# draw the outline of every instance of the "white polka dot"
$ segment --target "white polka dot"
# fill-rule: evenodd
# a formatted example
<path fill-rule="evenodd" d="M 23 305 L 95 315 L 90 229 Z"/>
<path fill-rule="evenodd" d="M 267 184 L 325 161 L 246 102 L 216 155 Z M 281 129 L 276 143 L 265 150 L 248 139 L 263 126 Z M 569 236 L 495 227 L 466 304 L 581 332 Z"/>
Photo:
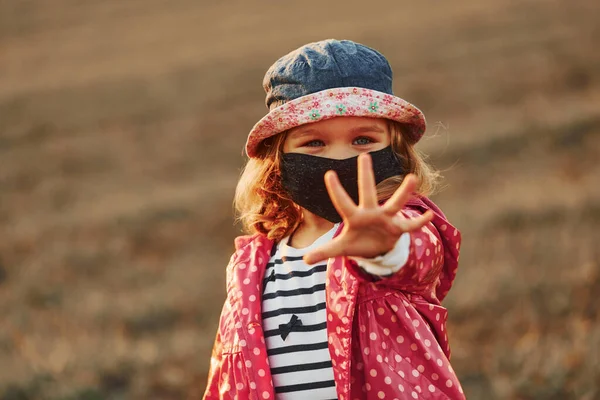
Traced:
<path fill-rule="evenodd" d="M 254 390 L 255 388 L 256 390 L 256 386 L 255 382 L 250 382 L 249 387 L 250 385 L 250 388 Z"/>
<path fill-rule="evenodd" d="M 373 377 L 377 376 L 377 371 L 375 369 L 371 369 L 370 371 L 370 375 Z"/>
<path fill-rule="evenodd" d="M 402 361 L 402 357 L 400 355 L 396 354 L 394 357 L 394 358 L 396 362 L 400 362 Z"/>
<path fill-rule="evenodd" d="M 386 342 L 382 342 L 381 345 L 384 350 L 387 349 L 387 346 Z"/>
<path fill-rule="evenodd" d="M 257 272 L 258 268 L 257 267 L 253 265 L 251 268 L 252 273 L 253 272 Z"/>
<path fill-rule="evenodd" d="M 239 269 L 244 270 L 246 268 L 246 264 L 244 263 L 240 263 L 238 266 Z"/>
<path fill-rule="evenodd" d="M 430 347 L 431 345 L 431 341 L 429 339 L 425 339 L 424 342 L 427 347 Z"/>
<path fill-rule="evenodd" d="M 332 314 L 328 314 L 327 318 L 329 322 L 332 322 L 333 319 Z"/>
<path fill-rule="evenodd" d="M 382 315 L 386 312 L 385 311 L 384 309 L 380 307 L 380 308 L 377 309 L 377 313 L 380 315 Z"/>
<path fill-rule="evenodd" d="M 392 379 L 388 376 L 386 376 L 384 380 L 385 383 L 389 385 L 390 384 L 392 383 Z"/>
<path fill-rule="evenodd" d="M 436 321 L 439 321 L 440 318 L 440 314 L 438 312 L 436 315 Z"/>
<path fill-rule="evenodd" d="M 253 328 L 251 328 L 247 331 L 252 335 L 255 333 L 255 329 Z"/>
<path fill-rule="evenodd" d="M 269 392 L 265 391 L 263 393 L 263 399 L 268 399 L 270 396 Z"/>
<path fill-rule="evenodd" d="M 437 362 L 437 365 L 441 367 L 443 365 L 443 361 L 440 359 L 439 359 L 435 362 Z"/>
<path fill-rule="evenodd" d="M 403 343 L 404 341 L 404 337 L 400 335 L 398 337 L 397 335 L 396 341 L 399 343 Z"/>
<path fill-rule="evenodd" d="M 418 395 L 414 390 L 411 394 L 414 399 L 417 399 L 418 397 Z"/>
<path fill-rule="evenodd" d="M 244 285 L 248 285 L 250 283 L 250 279 L 249 278 L 245 278 L 247 279 L 244 279 L 243 283 Z"/>
<path fill-rule="evenodd" d="M 418 377 L 420 374 L 415 368 L 412 372 L 412 374 L 414 377 Z"/>
<path fill-rule="evenodd" d="M 390 332 L 391 331 L 387 328 L 385 328 L 384 327 L 383 332 L 386 336 L 389 336 Z"/>
<path fill-rule="evenodd" d="M 246 360 L 245 363 L 246 367 L 250 368 L 252 366 L 252 362 L 250 360 Z"/>
<path fill-rule="evenodd" d="M 412 323 L 414 327 L 418 327 L 420 324 L 421 323 L 417 320 L 413 320 Z"/>
<path fill-rule="evenodd" d="M 432 379 L 434 380 L 438 380 L 439 378 L 438 374 L 434 373 L 432 375 Z"/>
<path fill-rule="evenodd" d="M 241 345 L 239 346 L 245 347 L 247 343 L 246 342 L 246 341 L 242 339 L 243 340 L 240 340 L 239 344 Z"/>
<path fill-rule="evenodd" d="M 255 295 L 251 295 L 250 297 L 249 295 L 249 300 L 252 302 L 256 301 L 256 297 Z"/>
<path fill-rule="evenodd" d="M 339 278 L 342 274 L 342 271 L 338 269 L 339 270 L 335 270 L 334 275 Z"/>
<path fill-rule="evenodd" d="M 366 390 L 369 391 L 371 390 L 371 386 L 370 383 L 366 383 L 365 386 Z"/>
<path fill-rule="evenodd" d="M 379 363 L 383 362 L 383 359 L 381 355 L 379 353 L 376 358 L 377 362 L 379 362 Z"/>
<path fill-rule="evenodd" d="M 421 373 L 425 372 L 424 371 L 424 369 L 423 365 L 419 365 L 417 368 L 417 370 Z"/>
<path fill-rule="evenodd" d="M 415 239 L 415 243 L 417 246 L 421 246 L 423 243 L 421 239 L 420 238 L 416 238 L 418 239 Z"/>
<path fill-rule="evenodd" d="M 349 319 L 346 317 L 342 317 L 342 322 L 345 326 L 346 325 L 349 323 Z"/>
<path fill-rule="evenodd" d="M 369 347 L 365 347 L 363 351 L 365 355 L 369 355 L 370 353 L 370 349 Z"/>
<path fill-rule="evenodd" d="M 398 388 L 401 392 L 405 392 L 403 391 L 405 390 L 402 384 L 400 384 L 399 383 Z"/>
<path fill-rule="evenodd" d="M 241 361 L 238 361 L 237 364 L 238 369 L 242 369 L 242 365 Z"/>
<path fill-rule="evenodd" d="M 419 332 L 415 332 L 415 338 L 418 340 L 420 340 L 420 336 Z"/>
<path fill-rule="evenodd" d="M 426 249 L 426 253 L 425 251 L 426 256 L 430 256 L 430 249 Z"/>
<path fill-rule="evenodd" d="M 364 325 L 360 325 L 359 330 L 360 328 L 360 331 L 364 333 L 365 331 L 366 333 L 366 326 Z"/>
<path fill-rule="evenodd" d="M 435 393 L 435 388 L 434 386 L 430 384 L 428 387 L 429 391 L 433 393 L 434 391 Z"/>
<path fill-rule="evenodd" d="M 397 321 L 397 317 L 394 315 L 391 316 L 391 321 L 392 323 L 396 323 Z"/>
<path fill-rule="evenodd" d="M 449 378 L 446 382 L 446 386 L 448 387 L 452 387 L 453 384 L 451 380 Z"/>
<path fill-rule="evenodd" d="M 398 374 L 403 378 L 405 378 L 405 375 L 403 371 L 398 371 Z"/>
<path fill-rule="evenodd" d="M 242 314 L 245 315 L 249 314 L 249 312 L 248 308 L 243 308 L 242 310 Z"/>
<path fill-rule="evenodd" d="M 422 390 L 420 386 L 418 385 L 416 386 L 415 387 L 415 388 L 418 393 L 422 393 Z"/>
<path fill-rule="evenodd" d="M 258 375 L 262 377 L 266 376 L 265 375 L 265 371 L 264 369 L 260 369 L 258 372 Z"/>
<path fill-rule="evenodd" d="M 339 302 L 337 305 L 336 303 L 335 310 L 336 312 L 340 312 L 341 310 L 341 305 Z"/>
<path fill-rule="evenodd" d="M 379 391 L 378 393 L 378 397 L 381 399 L 384 399 L 385 397 L 385 395 L 383 391 Z"/>
<path fill-rule="evenodd" d="M 443 224 L 440 229 L 443 231 L 445 231 L 447 229 L 447 225 L 445 224 Z"/>
<path fill-rule="evenodd" d="M 399 311 L 398 310 L 398 307 L 394 304 L 392 305 L 391 306 L 392 310 L 395 312 Z"/>
<path fill-rule="evenodd" d="M 242 390 L 244 388 L 244 384 L 240 382 L 239 381 L 236 385 L 236 387 L 238 390 Z"/>
<path fill-rule="evenodd" d="M 426 352 L 424 356 L 426 360 L 430 360 L 431 358 L 431 357 L 430 353 Z"/>
<path fill-rule="evenodd" d="M 259 355 L 260 354 L 260 350 L 259 348 L 255 348 L 254 347 L 253 352 L 255 355 Z"/>
<path fill-rule="evenodd" d="M 369 337 L 370 337 L 371 340 L 377 340 L 377 336 L 375 332 L 371 332 Z"/>
<path fill-rule="evenodd" d="M 414 342 L 413 344 L 411 344 L 410 348 L 412 349 L 410 350 L 416 351 L 418 347 L 417 346 Z"/>

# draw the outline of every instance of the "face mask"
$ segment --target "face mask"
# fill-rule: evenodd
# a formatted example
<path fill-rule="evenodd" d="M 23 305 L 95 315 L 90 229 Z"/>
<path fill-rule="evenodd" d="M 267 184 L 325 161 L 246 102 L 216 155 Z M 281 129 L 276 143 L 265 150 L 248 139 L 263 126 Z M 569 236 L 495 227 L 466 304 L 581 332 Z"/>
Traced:
<path fill-rule="evenodd" d="M 341 222 L 342 218 L 333 205 L 326 188 L 324 180 L 325 173 L 329 170 L 335 171 L 343 187 L 356 204 L 358 204 L 357 157 L 339 160 L 298 153 L 283 153 L 281 164 L 282 185 L 294 202 L 300 206 L 317 215 L 334 223 Z M 377 185 L 384 180 L 393 176 L 406 174 L 403 167 L 392 150 L 391 145 L 381 150 L 370 153 L 376 182 Z"/>

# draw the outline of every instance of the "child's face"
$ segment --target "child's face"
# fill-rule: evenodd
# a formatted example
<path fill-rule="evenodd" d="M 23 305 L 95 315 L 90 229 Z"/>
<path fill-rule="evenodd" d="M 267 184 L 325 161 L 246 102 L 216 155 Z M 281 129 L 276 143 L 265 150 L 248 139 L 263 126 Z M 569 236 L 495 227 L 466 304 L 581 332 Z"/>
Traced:
<path fill-rule="evenodd" d="M 380 150 L 390 145 L 390 133 L 386 120 L 377 118 L 353 117 L 337 117 L 331 119 L 303 125 L 294 128 L 289 131 L 283 146 L 284 153 L 300 153 L 335 159 L 344 159 L 354 157 L 362 153 Z"/>

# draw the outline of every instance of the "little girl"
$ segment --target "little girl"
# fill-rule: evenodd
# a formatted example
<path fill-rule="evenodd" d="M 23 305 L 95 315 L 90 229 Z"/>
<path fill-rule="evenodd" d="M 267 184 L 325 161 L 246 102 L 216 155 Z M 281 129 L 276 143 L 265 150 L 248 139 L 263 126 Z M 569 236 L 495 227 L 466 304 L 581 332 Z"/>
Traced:
<path fill-rule="evenodd" d="M 457 271 L 460 234 L 426 196 L 433 190 L 437 176 L 413 146 L 425 132 L 425 117 L 416 107 L 392 94 L 392 71 L 385 57 L 371 48 L 349 41 L 327 40 L 303 46 L 280 59 L 267 71 L 264 81 L 269 112 L 250 132 L 246 146 L 249 159 L 237 186 L 235 204 L 248 235 L 235 240 L 236 249 L 227 268 L 227 293 L 214 346 L 205 399 L 464 399 L 463 391 L 449 362 L 450 352 L 445 325 L 448 313 L 440 304 L 450 288 Z"/>

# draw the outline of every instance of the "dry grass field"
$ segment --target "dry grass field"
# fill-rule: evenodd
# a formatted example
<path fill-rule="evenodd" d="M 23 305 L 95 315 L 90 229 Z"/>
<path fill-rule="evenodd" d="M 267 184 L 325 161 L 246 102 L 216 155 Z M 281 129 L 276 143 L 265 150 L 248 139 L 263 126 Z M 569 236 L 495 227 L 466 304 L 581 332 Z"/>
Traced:
<path fill-rule="evenodd" d="M 240 229 L 234 222 L 231 201 L 243 159 L 242 149 L 248 130 L 265 113 L 262 74 L 275 59 L 304 43 L 325 38 L 349 38 L 377 48 L 388 57 L 395 71 L 395 92 L 423 109 L 429 121 L 428 137 L 419 144 L 445 176 L 446 188 L 433 198 L 464 234 L 458 279 L 446 302 L 454 365 L 469 399 L 600 399 L 600 5 L 596 0 L 495 0 L 336 2 L 109 0 L 0 0 L 0 400 L 199 399 L 203 392 L 216 325 L 224 295 L 224 269 Z"/>

